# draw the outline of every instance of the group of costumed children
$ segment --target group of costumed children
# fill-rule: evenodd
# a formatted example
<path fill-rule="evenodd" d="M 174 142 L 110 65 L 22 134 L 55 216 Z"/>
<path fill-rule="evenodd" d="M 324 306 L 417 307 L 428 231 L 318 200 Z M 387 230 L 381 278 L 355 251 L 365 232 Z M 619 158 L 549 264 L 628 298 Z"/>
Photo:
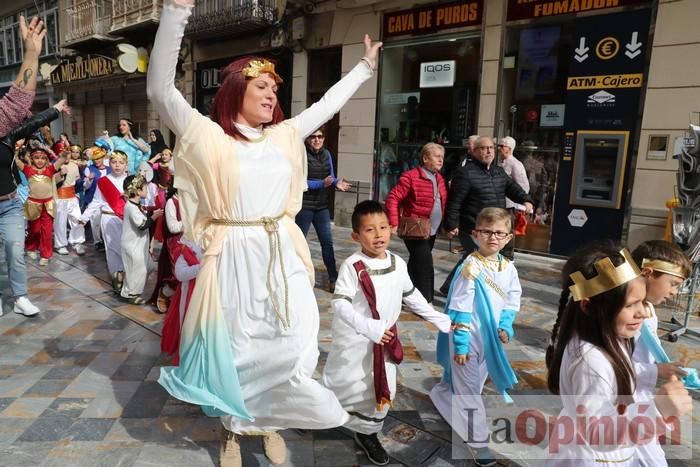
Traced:
<path fill-rule="evenodd" d="M 507 392 L 518 383 L 503 347 L 514 335 L 513 324 L 520 307 L 521 288 L 515 265 L 499 253 L 512 237 L 511 213 L 501 208 L 485 208 L 479 213 L 472 236 L 480 247 L 466 259 L 451 284 L 444 313 L 436 312 L 412 285 L 403 260 L 387 250 L 390 240 L 390 225 L 381 205 L 373 200 L 357 204 L 352 217 L 353 237 L 362 247 L 342 264 L 333 298 L 332 343 L 321 382 L 334 392 L 351 419 L 344 426 L 354 432 L 355 440 L 374 465 L 386 465 L 390 460 L 378 437 L 396 392 L 396 372 L 403 355 L 396 324 L 403 304 L 438 328 L 437 359 L 444 369 L 443 378 L 429 393 L 434 405 L 468 447 L 476 465 L 488 466 L 497 464 L 495 453 L 489 447 L 489 433 L 482 393 L 488 377 L 506 403 L 513 403 Z M 696 372 L 671 362 L 657 338 L 658 319 L 654 307 L 676 294 L 692 267 L 680 248 L 666 241 L 647 241 L 630 253 L 626 249 L 607 243 L 588 245 L 572 256 L 563 268 L 563 291 L 547 357 L 549 390 L 563 399 L 562 415 L 576 416 L 575 407 L 585 404 L 591 417 L 618 414 L 623 400 L 628 410 L 621 415 L 631 420 L 644 402 L 664 421 L 687 414 L 693 405 L 686 388 L 700 388 Z M 630 439 L 612 447 L 583 432 L 575 441 L 546 456 L 548 465 L 624 465 L 667 466 L 658 436 L 668 434 L 660 429 L 642 439 Z M 578 405 L 569 405 L 568 396 L 576 397 Z"/>
<path fill-rule="evenodd" d="M 48 264 L 55 248 L 61 254 L 68 254 L 67 248 L 70 244 L 79 256 L 85 253 L 85 225 L 90 223 L 93 239 L 100 249 L 104 249 L 114 291 L 131 304 L 145 304 L 142 296 L 149 272 L 154 269 L 153 253 L 158 252 L 158 279 L 151 301 L 160 312 L 166 312 L 180 284 L 179 273 L 188 281 L 197 264 L 198 248 L 179 242 L 182 229 L 177 197 L 172 187 L 173 173 L 171 162 L 172 154 L 168 148 L 148 162 L 142 162 L 137 174 L 127 176 L 128 156 L 123 151 L 113 150 L 109 138 L 102 137 L 84 151 L 77 145 L 61 147 L 57 155 L 46 146 L 35 145 L 30 151 L 18 150 L 16 164 L 28 181 L 29 193 L 24 205 L 27 223 L 26 253 L 42 265 Z M 174 306 L 180 310 L 180 300 L 177 294 Z M 185 295 L 192 292 L 186 286 Z"/>
<path fill-rule="evenodd" d="M 472 236 L 480 247 L 466 259 L 451 284 L 444 313 L 437 312 L 412 285 L 404 260 L 387 250 L 392 231 L 382 205 L 371 200 L 357 204 L 352 217 L 352 237 L 362 247 L 341 265 L 333 299 L 332 343 L 321 382 L 334 392 L 351 419 L 344 425 L 355 433 L 355 440 L 374 465 L 386 465 L 390 458 L 377 438 L 396 393 L 397 366 L 404 357 L 396 325 L 403 304 L 438 328 L 437 359 L 444 369 L 443 379 L 429 393 L 434 405 L 470 449 L 477 466 L 495 465 L 496 459 L 489 447 L 485 408 L 481 396 L 487 377 L 508 403 L 508 391 L 518 383 L 502 345 L 513 339 L 513 324 L 520 307 L 521 289 L 515 265 L 499 253 L 512 237 L 511 213 L 499 208 L 486 208 L 479 213 Z M 552 393 L 583 398 L 597 397 L 590 416 L 614 414 L 621 400 L 629 402 L 625 416 L 633 417 L 635 404 L 650 400 L 663 418 L 687 414 L 692 403 L 684 386 L 697 387 L 699 382 L 694 370 L 681 368 L 669 360 L 657 337 L 658 320 L 654 307 L 675 294 L 692 267 L 680 248 L 665 241 L 650 241 L 639 246 L 631 255 L 626 250 L 603 244 L 584 248 L 570 258 L 563 269 L 563 290 L 558 314 L 547 353 L 548 387 Z M 158 284 L 152 298 L 162 312 L 168 308 L 162 347 L 178 361 L 179 331 L 199 267 L 201 252 L 197 246 L 181 238 L 182 227 L 177 196 L 173 195 L 169 153 L 153 166 L 144 162 L 135 175 L 127 175 L 128 155 L 99 142 L 85 151 L 94 164 L 80 168 L 80 148 L 70 148 L 52 164 L 45 149 L 32 149 L 28 162 L 16 162 L 29 181 L 27 253 L 40 252 L 42 261 L 51 257 L 52 229 L 61 220 L 55 236 L 57 246 L 83 245 L 85 224 L 90 223 L 95 236 L 101 235 L 114 291 L 133 304 L 141 304 L 148 272 L 154 268 L 152 239 L 162 246 L 158 262 Z M 548 465 L 667 465 L 657 436 L 649 436 L 647 441 L 602 448 L 586 440 L 566 446 L 548 460 Z M 75 191 L 84 191 L 87 208 L 80 214 Z M 563 413 L 576 417 L 571 404 L 564 403 Z M 62 173 L 60 188 L 54 182 L 55 173 Z M 65 237 L 66 223 L 71 227 L 70 237 Z M 154 168 L 160 184 L 152 182 Z M 666 381 L 657 391 L 657 380 Z"/>

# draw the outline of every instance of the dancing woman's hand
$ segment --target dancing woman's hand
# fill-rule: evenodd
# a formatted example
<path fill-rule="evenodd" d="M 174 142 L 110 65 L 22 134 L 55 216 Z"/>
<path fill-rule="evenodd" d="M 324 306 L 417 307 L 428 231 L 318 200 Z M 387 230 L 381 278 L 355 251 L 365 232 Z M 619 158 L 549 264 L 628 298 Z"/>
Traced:
<path fill-rule="evenodd" d="M 374 68 L 375 70 L 379 51 L 383 44 L 381 41 L 376 42 L 373 44 L 368 34 L 365 34 L 364 39 L 365 52 L 364 53 L 363 59 L 367 59 L 373 70 Z"/>

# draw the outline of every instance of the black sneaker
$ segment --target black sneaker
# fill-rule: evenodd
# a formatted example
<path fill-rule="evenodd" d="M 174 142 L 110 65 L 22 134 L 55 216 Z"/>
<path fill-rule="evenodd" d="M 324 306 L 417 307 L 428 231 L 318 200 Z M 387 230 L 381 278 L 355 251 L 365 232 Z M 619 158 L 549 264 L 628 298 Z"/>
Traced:
<path fill-rule="evenodd" d="M 104 252 L 105 250 L 105 246 L 103 242 L 99 242 L 95 244 L 95 247 L 96 251 L 100 252 Z"/>
<path fill-rule="evenodd" d="M 376 465 L 381 465 L 379 466 L 387 465 L 390 461 L 389 456 L 378 439 L 377 434 L 367 435 L 359 433 L 355 433 L 354 439 L 356 444 L 363 450 L 370 462 Z"/>
<path fill-rule="evenodd" d="M 471 448 L 475 464 L 482 467 L 487 467 L 496 465 L 497 461 L 494 457 L 493 452 L 487 447 L 483 447 L 479 448 Z"/>

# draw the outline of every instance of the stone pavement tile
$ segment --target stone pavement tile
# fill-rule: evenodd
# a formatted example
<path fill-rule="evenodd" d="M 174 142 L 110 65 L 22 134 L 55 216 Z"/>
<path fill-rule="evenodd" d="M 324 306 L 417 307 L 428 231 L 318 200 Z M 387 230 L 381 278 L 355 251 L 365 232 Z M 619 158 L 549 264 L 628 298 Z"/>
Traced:
<path fill-rule="evenodd" d="M 0 443 L 11 444 L 33 423 L 33 419 L 28 419 L 8 418 L 0 417 Z"/>
<path fill-rule="evenodd" d="M 186 443 L 189 438 L 189 432 L 193 424 L 194 420 L 190 418 L 178 417 L 164 417 L 160 418 L 145 418 L 135 419 L 123 418 L 116 421 L 105 438 L 106 441 L 138 441 L 146 443 Z"/>
<path fill-rule="evenodd" d="M 131 358 L 136 354 L 131 354 L 124 364 L 118 368 L 116 372 L 110 378 L 115 381 L 143 381 L 152 369 L 158 358 L 156 357 L 150 357 L 148 360 L 141 357 L 136 359 Z"/>
<path fill-rule="evenodd" d="M 53 403 L 54 399 L 52 398 L 33 398 L 19 398 L 6 407 L 0 414 L 0 417 L 5 418 L 26 418 L 35 419 L 49 407 Z"/>
<path fill-rule="evenodd" d="M 138 388 L 142 383 L 135 381 L 114 381 L 112 384 L 112 390 L 99 394 L 93 399 L 79 417 L 96 418 L 116 418 L 121 417 L 124 408 Z"/>
<path fill-rule="evenodd" d="M 119 306 L 112 307 L 114 311 L 136 322 L 153 331 L 159 332 L 162 327 L 162 324 L 165 318 L 165 314 L 158 313 L 149 305 L 143 305 L 143 306 L 127 304 L 122 304 Z"/>
<path fill-rule="evenodd" d="M 25 431 L 18 439 L 18 441 L 58 441 L 64 438 L 67 431 L 74 424 L 74 419 L 66 416 L 59 415 L 57 416 L 36 419 Z"/>
<path fill-rule="evenodd" d="M 20 338 L 6 348 L 1 350 L 0 357 L 0 364 L 7 365 L 22 365 L 38 352 L 44 348 L 44 343 L 42 339 L 30 339 Z"/>
<path fill-rule="evenodd" d="M 156 382 L 145 382 L 141 384 L 124 409 L 122 416 L 124 418 L 154 418 L 160 415 L 165 404 L 169 397 L 168 393 Z"/>
<path fill-rule="evenodd" d="M 0 365 L 0 381 L 14 375 L 17 365 Z"/>
<path fill-rule="evenodd" d="M 112 315 L 100 324 L 94 331 L 103 330 L 115 330 L 120 331 L 126 327 L 130 322 L 128 319 L 123 317 L 119 315 Z"/>
<path fill-rule="evenodd" d="M 341 440 L 317 440 L 313 443 L 314 457 L 315 465 L 330 467 L 338 466 L 347 467 L 347 466 L 364 464 L 368 463 L 366 457 L 359 447 L 357 447 L 352 439 L 345 437 Z"/>
<path fill-rule="evenodd" d="M 71 382 L 60 395 L 61 397 L 74 398 L 96 398 L 101 394 L 105 394 L 112 390 L 112 383 L 108 376 L 100 374 L 88 368 L 87 368 L 76 378 Z"/>
<path fill-rule="evenodd" d="M 23 395 L 23 397 L 56 397 L 70 384 L 70 380 L 54 380 L 42 379 L 29 388 Z"/>
<path fill-rule="evenodd" d="M 85 441 L 64 441 L 55 445 L 46 455 L 40 467 L 128 467 L 133 465 L 141 448 L 141 443 L 101 443 Z"/>
<path fill-rule="evenodd" d="M 0 398 L 0 413 L 8 406 L 13 402 L 14 402 L 15 398 Z"/>
<path fill-rule="evenodd" d="M 41 380 L 68 380 L 70 381 L 76 378 L 85 368 L 78 366 L 56 365 L 43 376 Z"/>
<path fill-rule="evenodd" d="M 65 438 L 76 441 L 102 441 L 111 428 L 115 421 L 114 419 L 96 418 L 80 418 L 74 422 L 72 426 L 65 433 Z"/>
<path fill-rule="evenodd" d="M 202 420 L 214 420 L 218 422 L 219 418 L 214 418 L 206 417 L 202 412 L 199 406 L 178 400 L 174 398 L 168 398 L 162 410 L 160 415 L 164 417 L 171 416 L 177 417 L 180 416 L 188 417 L 186 416 L 196 417 Z"/>
<path fill-rule="evenodd" d="M 129 353 L 125 351 L 119 351 L 115 352 L 112 351 L 108 352 L 101 352 L 88 367 L 88 369 L 94 372 L 107 377 L 111 377 L 114 372 L 124 363 L 129 356 Z"/>
<path fill-rule="evenodd" d="M 95 328 L 101 324 L 103 320 L 93 319 L 81 319 L 63 332 L 59 336 L 66 338 L 84 338 L 92 332 Z"/>
<path fill-rule="evenodd" d="M 106 350 L 110 352 L 132 352 L 144 336 L 149 332 L 141 326 L 130 321 L 128 325 L 113 339 L 107 347 Z"/>
<path fill-rule="evenodd" d="M 31 467 L 40 465 L 47 456 L 50 451 L 56 446 L 56 442 L 16 442 L 0 449 L 0 457 L 3 467 Z"/>
<path fill-rule="evenodd" d="M 222 426 L 219 418 L 201 416 L 196 418 L 191 429 L 191 439 L 196 442 L 218 442 L 221 436 L 221 432 Z M 287 439 L 286 435 L 284 439 Z"/>
<path fill-rule="evenodd" d="M 79 417 L 89 404 L 92 399 L 78 398 L 56 398 L 50 405 L 40 416 L 42 418 L 56 416 L 65 416 L 73 418 Z"/>
<path fill-rule="evenodd" d="M 407 465 L 420 465 L 429 459 L 444 445 L 448 445 L 449 443 L 426 432 L 419 430 L 415 427 L 402 422 L 394 418 L 387 418 L 385 422 L 380 440 L 391 457 Z"/>
<path fill-rule="evenodd" d="M 176 446 L 149 444 L 144 445 L 139 454 L 132 467 L 159 467 L 164 466 L 181 467 L 197 467 L 218 466 L 218 444 L 208 443 L 200 445 L 198 444 L 192 445 Z"/>

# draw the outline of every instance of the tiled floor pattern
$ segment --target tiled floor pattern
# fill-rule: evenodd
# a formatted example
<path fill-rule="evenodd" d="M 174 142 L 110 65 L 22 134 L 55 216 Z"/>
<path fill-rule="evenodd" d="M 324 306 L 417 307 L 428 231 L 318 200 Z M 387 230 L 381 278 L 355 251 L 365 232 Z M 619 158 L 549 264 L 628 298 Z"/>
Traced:
<path fill-rule="evenodd" d="M 160 354 L 158 335 L 163 317 L 146 307 L 126 305 L 111 293 L 102 255 L 91 252 L 85 256 L 56 256 L 49 266 L 41 268 L 27 259 L 32 298 L 43 312 L 32 320 L 12 313 L 9 303 L 4 304 L 5 316 L 0 318 L 0 466 L 216 466 L 219 428 L 218 420 L 204 417 L 198 408 L 170 398 L 156 382 L 160 366 L 166 363 Z M 401 366 L 400 393 L 382 434 L 394 465 L 473 465 L 469 462 L 452 460 L 451 430 L 435 411 L 425 393 L 439 380 L 440 370 L 435 363 L 435 329 L 409 313 L 404 313 L 399 326 L 407 357 Z M 516 323 L 516 339 L 506 347 L 521 382 L 517 393 L 544 394 L 544 351 L 556 310 L 559 261 L 521 254 L 517 263 L 524 290 L 523 308 Z M 283 432 L 289 447 L 288 465 L 347 466 L 368 464 L 345 430 L 334 430 L 300 433 L 290 429 Z M 322 366 L 331 341 L 329 303 L 319 246 L 312 232 L 308 237 L 317 266 L 317 295 L 321 317 L 320 345 Z M 700 366 L 700 345 L 694 339 L 682 338 L 678 343 L 666 345 L 668 351 Z M 258 440 L 243 440 L 244 466 L 267 466 Z M 347 229 L 334 229 L 337 260 L 341 261 L 356 249 Z M 434 250 L 438 286 L 457 257 L 445 248 Z M 393 250 L 407 258 L 402 242 L 393 241 Z M 0 284 L 7 293 L 7 278 L 2 267 Z"/>

